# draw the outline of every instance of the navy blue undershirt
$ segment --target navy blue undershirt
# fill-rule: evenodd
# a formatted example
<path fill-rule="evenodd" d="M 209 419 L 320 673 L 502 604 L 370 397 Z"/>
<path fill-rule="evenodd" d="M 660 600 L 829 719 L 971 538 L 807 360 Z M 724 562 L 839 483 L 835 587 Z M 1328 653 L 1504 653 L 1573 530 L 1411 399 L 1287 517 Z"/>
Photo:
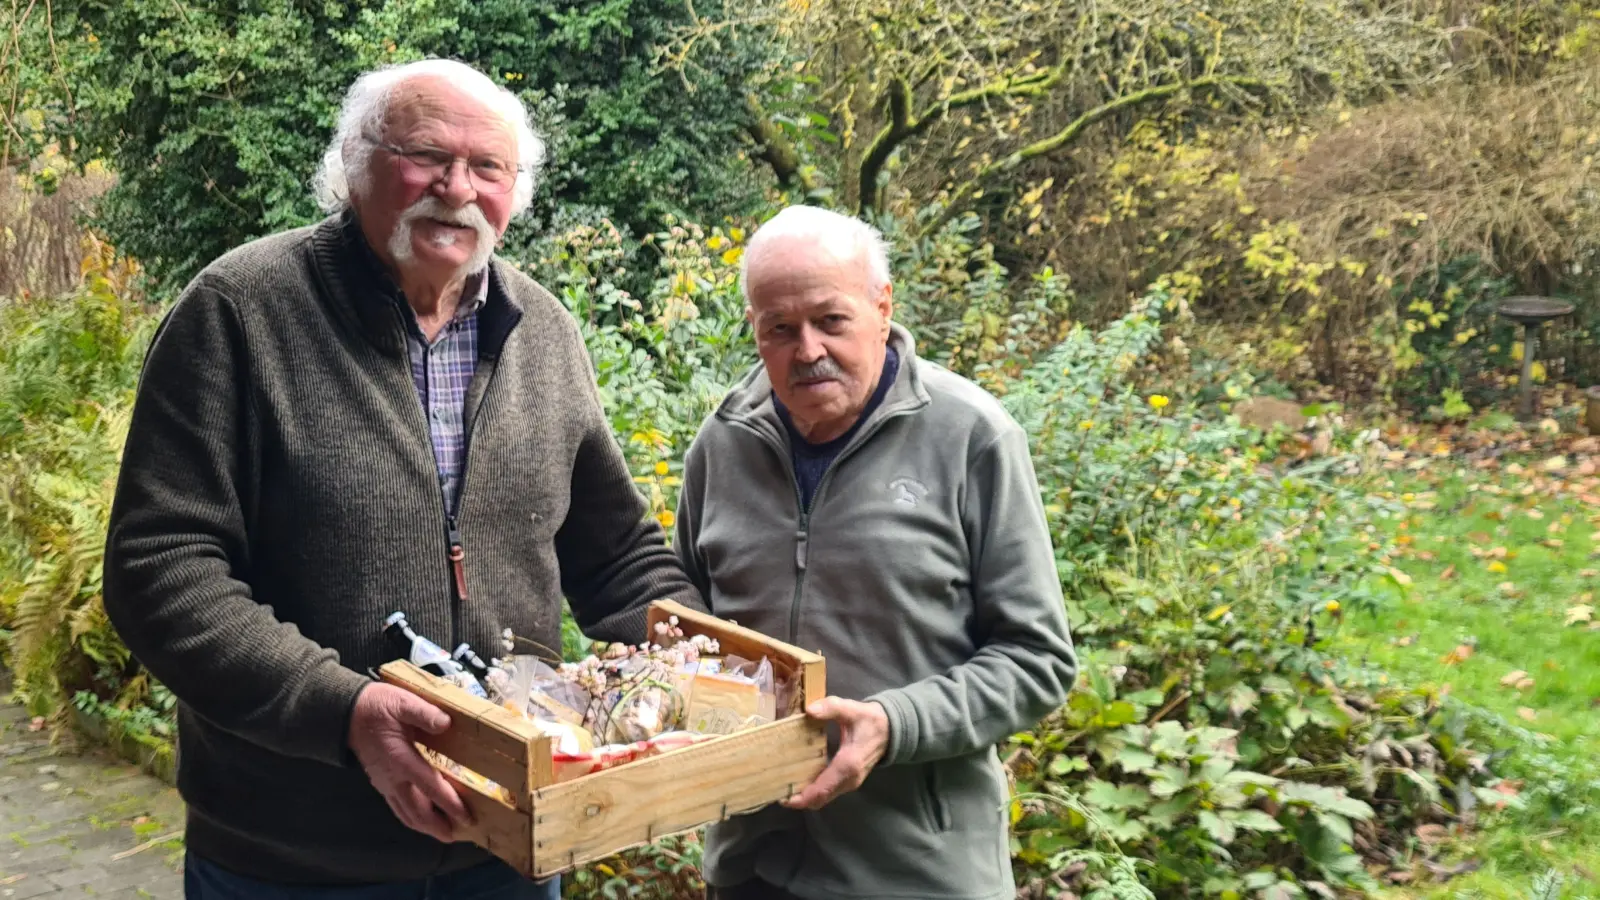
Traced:
<path fill-rule="evenodd" d="M 898 354 L 890 345 L 886 350 L 882 372 L 873 394 L 853 425 L 843 434 L 825 443 L 815 444 L 806 441 L 797 430 L 787 409 L 774 392 L 773 399 L 776 410 L 788 433 L 793 465 L 802 500 L 802 508 L 809 513 L 817 488 L 826 470 L 847 445 L 862 425 L 881 404 L 896 376 L 899 362 Z"/>

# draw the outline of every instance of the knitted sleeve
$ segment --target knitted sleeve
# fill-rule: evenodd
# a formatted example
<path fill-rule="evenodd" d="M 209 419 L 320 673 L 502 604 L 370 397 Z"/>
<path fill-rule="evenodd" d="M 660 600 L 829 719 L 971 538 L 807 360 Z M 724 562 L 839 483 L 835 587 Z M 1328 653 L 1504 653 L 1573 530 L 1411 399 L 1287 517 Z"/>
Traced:
<path fill-rule="evenodd" d="M 340 765 L 352 764 L 347 749 L 349 719 L 356 697 L 370 679 L 340 665 L 337 653 L 310 640 L 255 599 L 246 577 L 251 565 L 243 499 L 256 478 L 248 347 L 234 304 L 218 278 L 203 274 L 185 291 L 163 321 L 148 352 L 136 396 L 109 525 L 104 568 L 104 603 L 108 616 L 136 658 L 194 712 L 218 727 L 275 752 Z"/>

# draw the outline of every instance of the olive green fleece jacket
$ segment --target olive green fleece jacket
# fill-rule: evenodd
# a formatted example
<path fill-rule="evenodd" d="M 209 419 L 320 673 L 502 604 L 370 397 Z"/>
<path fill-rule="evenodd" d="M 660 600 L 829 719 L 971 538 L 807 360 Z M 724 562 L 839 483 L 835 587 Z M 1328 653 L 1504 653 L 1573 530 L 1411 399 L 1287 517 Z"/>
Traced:
<path fill-rule="evenodd" d="M 775 806 L 713 826 L 707 838 L 706 873 L 711 884 L 726 886 L 757 876 L 803 898 L 998 900 L 1015 896 L 1009 861 L 1007 781 L 995 747 L 1062 704 L 1077 672 L 1053 551 L 1025 434 L 990 394 L 940 366 L 916 358 L 911 334 L 894 324 L 890 339 L 903 361 L 888 394 L 825 473 L 810 510 L 801 510 L 784 426 L 776 414 L 767 375 L 758 365 L 707 419 L 687 454 L 674 547 L 714 614 L 825 655 L 829 694 L 881 703 L 891 725 L 887 753 L 862 786 L 818 811 L 802 812 Z"/>
<path fill-rule="evenodd" d="M 111 516 L 104 571 L 105 610 L 131 650 L 179 699 L 178 785 L 188 807 L 187 847 L 234 872 L 273 882 L 329 885 L 407 880 L 459 869 L 491 858 L 470 843 L 443 844 L 401 825 L 347 750 L 350 712 L 370 668 L 391 658 L 381 633 L 386 615 L 402 609 L 419 632 L 448 648 L 466 640 L 482 654 L 496 653 L 502 628 L 558 649 L 563 595 L 587 633 L 611 640 L 644 640 L 646 604 L 664 597 L 701 605 L 632 480 L 600 405 L 590 360 L 571 315 L 542 287 L 500 260 L 491 263 L 488 301 L 479 313 L 479 363 L 467 397 L 468 443 L 456 525 L 465 551 L 466 598 L 456 595 L 447 556 L 447 526 L 432 444 L 405 347 L 405 307 L 348 216 L 243 245 L 209 266 L 190 284 L 164 318 L 145 359 Z"/>

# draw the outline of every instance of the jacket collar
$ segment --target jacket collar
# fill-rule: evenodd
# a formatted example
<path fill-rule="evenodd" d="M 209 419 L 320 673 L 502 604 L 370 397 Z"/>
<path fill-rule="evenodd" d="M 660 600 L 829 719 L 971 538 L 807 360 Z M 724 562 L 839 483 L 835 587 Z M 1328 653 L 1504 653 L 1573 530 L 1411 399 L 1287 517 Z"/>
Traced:
<path fill-rule="evenodd" d="M 386 355 L 403 357 L 407 354 L 406 341 L 408 308 L 399 289 L 366 240 L 352 211 L 346 210 L 326 218 L 313 229 L 311 244 L 318 276 L 332 298 L 336 313 Z M 481 358 L 497 358 L 509 334 L 523 316 L 523 308 L 505 289 L 505 262 L 493 256 L 487 269 L 487 290 L 479 314 L 479 351 Z"/>
<path fill-rule="evenodd" d="M 900 362 L 894 381 L 879 407 L 868 417 L 851 442 L 852 446 L 866 439 L 884 419 L 904 413 L 918 411 L 930 402 L 930 397 L 922 382 L 920 368 L 923 363 L 916 357 L 914 336 L 899 323 L 891 321 L 888 343 L 899 354 Z M 719 419 L 744 425 L 756 429 L 786 446 L 786 432 L 773 401 L 772 386 L 763 364 L 758 362 L 729 393 L 715 413 Z"/>

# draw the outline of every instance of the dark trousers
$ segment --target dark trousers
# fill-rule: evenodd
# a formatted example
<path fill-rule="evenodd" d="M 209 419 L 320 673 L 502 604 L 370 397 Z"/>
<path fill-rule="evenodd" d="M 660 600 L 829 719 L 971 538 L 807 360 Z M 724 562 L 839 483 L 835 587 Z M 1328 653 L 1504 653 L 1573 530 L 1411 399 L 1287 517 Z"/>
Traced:
<path fill-rule="evenodd" d="M 707 900 L 798 900 L 800 899 L 782 889 L 757 879 L 736 886 L 719 888 L 707 885 L 706 894 Z"/>
<path fill-rule="evenodd" d="M 502 862 L 495 861 L 459 872 L 413 881 L 379 885 L 346 887 L 309 887 L 266 883 L 230 872 L 188 851 L 184 864 L 185 900 L 560 900 L 560 878 L 552 878 L 542 883 L 531 882 Z"/>

